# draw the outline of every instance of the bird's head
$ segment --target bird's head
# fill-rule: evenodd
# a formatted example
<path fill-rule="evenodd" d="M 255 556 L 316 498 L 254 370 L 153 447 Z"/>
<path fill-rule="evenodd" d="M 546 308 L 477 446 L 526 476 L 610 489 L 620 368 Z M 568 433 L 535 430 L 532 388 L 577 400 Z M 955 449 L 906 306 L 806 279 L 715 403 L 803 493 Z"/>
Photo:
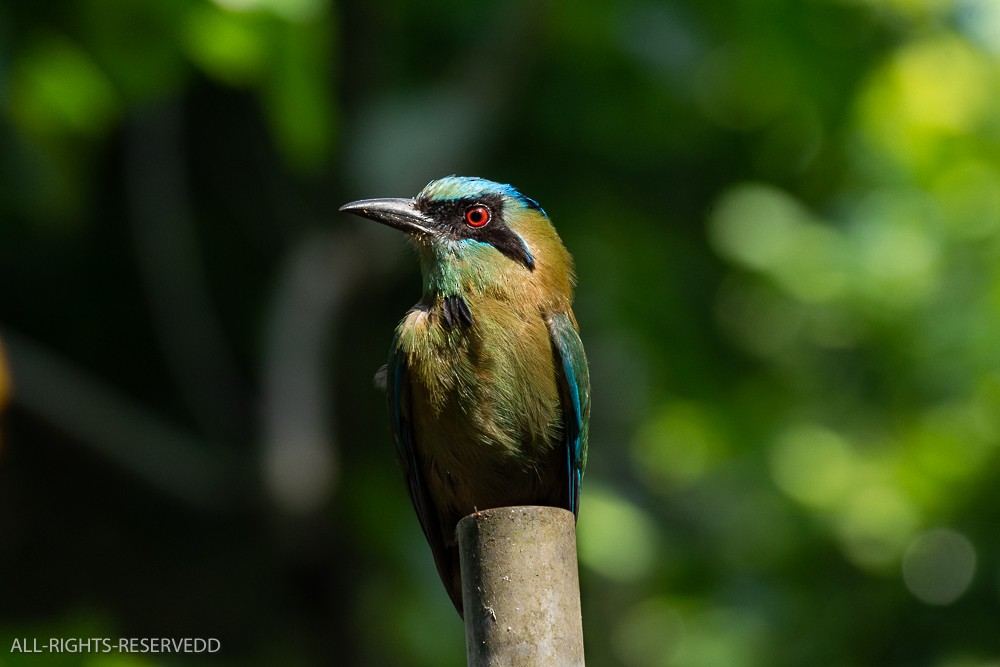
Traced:
<path fill-rule="evenodd" d="M 420 254 L 425 295 L 445 295 L 472 292 L 512 292 L 531 286 L 541 291 L 570 298 L 573 284 L 572 261 L 544 211 L 537 203 L 511 186 L 475 177 L 450 176 L 430 182 L 414 199 L 396 198 L 358 200 L 342 206 L 340 210 L 362 216 L 406 232 L 414 242 Z"/>

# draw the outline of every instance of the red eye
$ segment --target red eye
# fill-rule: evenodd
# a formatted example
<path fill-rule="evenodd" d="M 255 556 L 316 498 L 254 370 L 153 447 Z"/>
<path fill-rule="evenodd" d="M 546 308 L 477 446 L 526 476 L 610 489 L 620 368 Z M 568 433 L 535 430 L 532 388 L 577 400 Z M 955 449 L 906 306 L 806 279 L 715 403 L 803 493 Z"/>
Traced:
<path fill-rule="evenodd" d="M 490 221 L 491 217 L 490 211 L 487 207 L 480 205 L 475 205 L 468 208 L 465 213 L 464 218 L 467 224 L 474 228 L 482 227 Z"/>

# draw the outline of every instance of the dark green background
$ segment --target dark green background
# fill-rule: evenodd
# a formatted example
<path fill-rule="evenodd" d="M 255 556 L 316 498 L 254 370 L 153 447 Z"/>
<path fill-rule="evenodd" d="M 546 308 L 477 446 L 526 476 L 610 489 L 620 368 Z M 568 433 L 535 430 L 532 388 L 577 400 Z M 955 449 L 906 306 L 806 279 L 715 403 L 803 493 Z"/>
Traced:
<path fill-rule="evenodd" d="M 588 663 L 688 667 L 875 666 L 996 667 L 1000 660 L 1000 5 L 994 0 L 848 0 L 501 2 L 324 2 L 320 0 L 7 0 L 0 4 L 0 331 L 15 386 L 0 440 L 0 665 L 464 665 L 462 626 L 441 588 L 394 462 L 381 394 L 371 386 L 397 320 L 418 297 L 418 266 L 399 233 L 336 212 L 340 204 L 360 197 L 413 195 L 430 179 L 456 172 L 511 183 L 543 204 L 578 263 L 577 314 L 592 366 L 594 415 L 578 535 Z M 11 654 L 13 637 L 220 637 L 223 651 L 210 657 Z"/>

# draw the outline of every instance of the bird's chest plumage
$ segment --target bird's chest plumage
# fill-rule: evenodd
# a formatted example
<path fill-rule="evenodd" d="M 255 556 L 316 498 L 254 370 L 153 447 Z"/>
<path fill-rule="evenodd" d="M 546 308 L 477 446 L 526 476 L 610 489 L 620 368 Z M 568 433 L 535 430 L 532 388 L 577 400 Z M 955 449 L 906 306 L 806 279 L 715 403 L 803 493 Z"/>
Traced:
<path fill-rule="evenodd" d="M 398 352 L 404 354 L 410 371 L 414 442 L 424 472 L 440 501 L 462 511 L 493 505 L 538 502 L 533 496 L 551 475 L 561 419 L 552 347 L 546 322 L 536 307 L 520 307 L 504 299 L 466 298 L 472 322 L 448 324 L 443 299 L 431 307 L 413 309 L 399 326 Z"/>

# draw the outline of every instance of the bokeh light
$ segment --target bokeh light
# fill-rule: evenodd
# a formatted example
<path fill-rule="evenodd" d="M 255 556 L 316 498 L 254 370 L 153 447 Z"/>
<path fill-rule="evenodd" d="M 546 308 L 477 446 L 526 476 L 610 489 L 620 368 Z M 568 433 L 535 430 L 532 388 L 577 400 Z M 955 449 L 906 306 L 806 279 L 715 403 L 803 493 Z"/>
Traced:
<path fill-rule="evenodd" d="M 650 575 L 656 564 L 658 545 L 658 530 L 652 520 L 639 508 L 611 491 L 592 483 L 588 488 L 587 502 L 588 508 L 578 523 L 578 549 L 581 563 L 612 579 L 626 582 L 640 580 Z"/>
<path fill-rule="evenodd" d="M 976 552 L 971 542 L 963 535 L 953 530 L 940 528 L 927 531 L 918 536 L 907 548 L 902 564 L 903 579 L 909 591 L 921 601 L 931 605 L 946 605 L 954 603 L 968 588 L 976 572 Z"/>
<path fill-rule="evenodd" d="M 791 428 L 780 437 L 771 450 L 770 459 L 772 474 L 779 487 L 797 501 L 823 509 L 832 509 L 841 503 L 849 493 L 854 492 L 858 464 L 851 446 L 837 434 L 817 426 L 806 425 Z"/>

